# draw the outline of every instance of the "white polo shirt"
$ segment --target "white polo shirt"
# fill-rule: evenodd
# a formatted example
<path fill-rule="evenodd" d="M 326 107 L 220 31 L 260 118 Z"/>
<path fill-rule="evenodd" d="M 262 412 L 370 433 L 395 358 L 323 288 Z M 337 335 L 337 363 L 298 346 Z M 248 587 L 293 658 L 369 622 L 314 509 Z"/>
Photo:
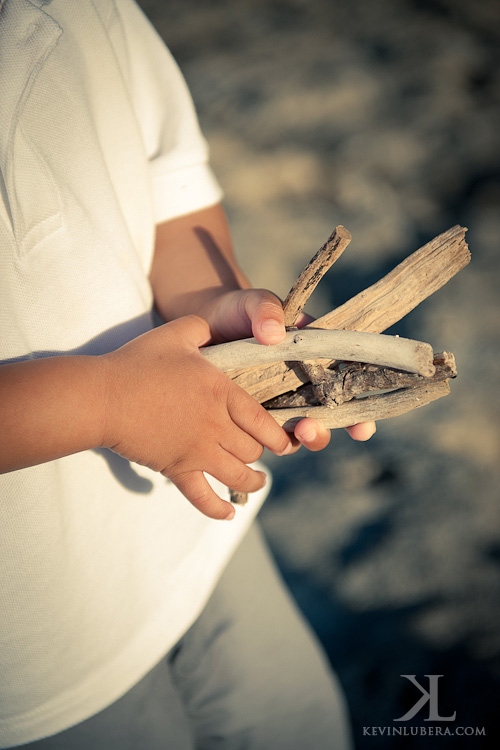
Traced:
<path fill-rule="evenodd" d="M 65 353 L 98 353 L 110 351 L 152 327 L 152 297 L 148 276 L 153 250 L 154 224 L 217 203 L 222 194 L 207 164 L 207 153 L 183 79 L 164 45 L 133 0 L 7 0 L 0 17 L 0 358 L 2 362 Z M 9 747 L 59 732 L 101 710 L 125 693 L 173 646 L 200 613 L 223 568 L 263 501 L 264 492 L 255 493 L 231 522 L 216 522 L 201 515 L 165 478 L 104 450 L 85 452 L 0 477 L 0 747 Z"/>

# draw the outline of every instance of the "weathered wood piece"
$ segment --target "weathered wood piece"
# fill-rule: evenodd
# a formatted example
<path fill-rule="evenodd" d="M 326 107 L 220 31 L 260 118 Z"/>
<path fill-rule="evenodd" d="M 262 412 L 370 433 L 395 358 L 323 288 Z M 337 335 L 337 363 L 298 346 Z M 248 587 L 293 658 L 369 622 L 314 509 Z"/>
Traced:
<path fill-rule="evenodd" d="M 440 288 L 470 262 L 470 255 L 465 238 L 466 228 L 455 226 L 437 237 L 412 254 L 379 281 L 331 312 L 315 321 L 314 328 L 345 329 L 380 333 L 403 317 L 421 302 Z M 298 364 L 282 362 L 275 364 L 242 369 L 231 374 L 231 378 L 260 402 L 264 402 L 278 395 L 295 389 L 309 380 Z"/>
<path fill-rule="evenodd" d="M 432 348 L 429 344 L 395 336 L 341 330 L 343 331 L 321 330 L 309 327 L 306 329 L 290 331 L 283 342 L 270 346 L 261 345 L 253 338 L 234 341 L 200 349 L 205 358 L 221 370 L 227 372 L 244 366 L 251 363 L 265 364 L 274 362 L 312 360 L 321 358 L 359 362 L 367 362 L 392 368 L 401 369 L 427 377 L 434 375 L 433 355 Z"/>
<path fill-rule="evenodd" d="M 229 489 L 229 498 L 232 503 L 240 505 L 245 505 L 248 501 L 248 493 L 239 492 L 234 490 Z"/>
<path fill-rule="evenodd" d="M 274 418 L 288 430 L 292 431 L 297 422 L 307 416 L 313 417 L 330 429 L 349 426 L 356 423 L 395 417 L 427 404 L 449 393 L 448 378 L 457 376 L 453 354 L 443 353 L 434 356 L 434 374 L 430 377 L 392 367 L 383 367 L 373 364 L 373 357 L 365 356 L 366 364 L 336 353 L 335 360 L 352 360 L 339 363 L 334 360 L 326 361 L 318 356 L 298 362 L 286 361 L 244 368 L 231 374 L 233 380 L 264 404 Z M 470 261 L 470 255 L 465 239 L 466 228 L 455 226 L 419 249 L 378 282 L 336 309 L 314 322 L 314 329 L 323 328 L 380 333 L 403 317 L 422 301 L 440 288 Z M 328 245 L 337 242 L 335 238 L 343 228 L 338 228 L 304 270 L 288 296 L 285 307 L 286 325 L 290 326 L 303 308 L 307 299 L 325 272 L 344 250 L 350 239 L 335 252 Z M 229 491 L 232 502 L 243 503 L 247 501 L 247 494 Z M 399 388 L 380 395 L 357 398 L 363 392 Z M 273 408 L 294 403 L 294 408 Z M 323 405 L 311 406 L 319 402 Z"/>
<path fill-rule="evenodd" d="M 299 313 L 304 307 L 310 295 L 326 272 L 333 265 L 343 252 L 351 240 L 351 234 L 342 226 L 338 226 L 327 241 L 303 270 L 283 303 L 285 326 L 290 326 L 296 321 Z M 303 360 L 298 363 L 299 369 L 314 385 L 321 385 L 324 369 L 317 357 L 312 361 Z"/>
<path fill-rule="evenodd" d="M 449 394 L 448 380 L 437 382 L 431 382 L 378 395 L 352 400 L 334 408 L 323 406 L 312 406 L 295 408 L 273 409 L 268 411 L 278 423 L 291 432 L 299 421 L 305 417 L 311 417 L 316 419 L 329 429 L 344 428 L 361 422 L 376 421 L 399 416 L 420 407 Z"/>
<path fill-rule="evenodd" d="M 470 262 L 470 254 L 465 238 L 466 228 L 456 225 L 432 240 L 409 256 L 379 281 L 344 304 L 315 321 L 314 326 L 320 328 L 345 328 L 380 333 L 398 321 L 424 300 L 439 289 Z"/>
<path fill-rule="evenodd" d="M 370 364 L 350 363 L 333 370 L 323 369 L 323 379 L 317 383 L 313 382 L 302 386 L 295 391 L 291 391 L 276 397 L 264 403 L 265 409 L 286 408 L 303 406 L 324 405 L 334 408 L 356 397 L 374 390 L 385 390 L 409 387 L 425 382 L 436 382 L 456 377 L 457 371 L 454 357 L 452 353 L 442 352 L 434 355 L 435 374 L 429 379 L 419 375 L 389 368 L 375 366 Z"/>
<path fill-rule="evenodd" d="M 302 311 L 308 299 L 323 276 L 342 254 L 352 239 L 350 232 L 339 224 L 335 229 L 324 245 L 319 250 L 303 270 L 288 294 L 283 304 L 286 328 L 293 326 L 298 316 Z"/>

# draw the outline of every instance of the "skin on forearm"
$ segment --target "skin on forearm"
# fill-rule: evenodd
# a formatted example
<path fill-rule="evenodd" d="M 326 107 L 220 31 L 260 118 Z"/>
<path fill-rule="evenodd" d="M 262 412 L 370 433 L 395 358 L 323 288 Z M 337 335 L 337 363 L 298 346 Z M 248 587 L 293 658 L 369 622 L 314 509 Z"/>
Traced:
<path fill-rule="evenodd" d="M 102 440 L 103 414 L 101 374 L 103 363 L 99 357 L 79 356 L 64 356 L 17 363 L 0 366 L 0 473 L 34 465 L 99 446 Z M 171 320 L 196 310 L 221 291 L 249 287 L 249 283 L 235 261 L 225 214 L 221 206 L 217 206 L 158 225 L 156 248 L 151 277 L 157 308 L 165 320 Z"/>
<path fill-rule="evenodd" d="M 150 276 L 156 307 L 166 321 L 199 311 L 203 305 L 222 292 L 226 291 L 251 288 L 251 284 L 239 267 L 234 255 L 228 223 L 222 206 L 218 204 L 206 209 L 165 222 L 157 226 L 155 250 Z"/>
<path fill-rule="evenodd" d="M 102 374 L 102 364 L 99 357 L 79 355 L 54 357 L 5 365 L 0 366 L 0 410 L 1 418 L 0 441 L 0 473 L 35 465 L 81 451 L 99 446 L 102 439 L 105 399 Z"/>
<path fill-rule="evenodd" d="M 102 402 L 104 389 L 102 373 L 105 363 L 99 357 L 79 356 L 63 356 L 0 366 L 0 473 L 35 465 L 101 445 L 105 406 Z M 251 287 L 235 261 L 225 214 L 221 206 L 217 205 L 199 212 L 164 223 L 158 227 L 156 249 L 151 277 L 157 308 L 165 320 L 171 320 L 196 311 L 223 291 Z"/>

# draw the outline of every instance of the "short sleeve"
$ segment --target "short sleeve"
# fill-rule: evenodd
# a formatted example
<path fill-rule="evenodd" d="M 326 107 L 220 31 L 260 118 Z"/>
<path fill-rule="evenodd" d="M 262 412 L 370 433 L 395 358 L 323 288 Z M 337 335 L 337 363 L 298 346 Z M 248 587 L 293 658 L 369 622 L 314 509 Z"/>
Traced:
<path fill-rule="evenodd" d="M 133 0 L 115 0 L 125 41 L 126 74 L 133 106 L 141 132 L 150 167 L 154 216 L 156 224 L 218 203 L 222 197 L 222 191 L 208 163 L 208 146 L 201 132 L 193 103 L 186 83 L 170 52 L 150 22 Z"/>

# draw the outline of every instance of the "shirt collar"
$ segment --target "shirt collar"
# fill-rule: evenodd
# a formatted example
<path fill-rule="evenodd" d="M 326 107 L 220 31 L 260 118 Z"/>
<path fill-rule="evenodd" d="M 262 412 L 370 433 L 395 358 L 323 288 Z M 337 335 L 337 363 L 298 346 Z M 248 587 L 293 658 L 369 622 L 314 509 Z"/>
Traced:
<path fill-rule="evenodd" d="M 62 32 L 61 28 L 51 16 L 28 0 L 7 0 L 0 15 L 0 151 L 4 156 L 9 146 L 11 135 L 18 116 L 29 94 L 34 81 L 44 62 L 57 43 Z"/>

